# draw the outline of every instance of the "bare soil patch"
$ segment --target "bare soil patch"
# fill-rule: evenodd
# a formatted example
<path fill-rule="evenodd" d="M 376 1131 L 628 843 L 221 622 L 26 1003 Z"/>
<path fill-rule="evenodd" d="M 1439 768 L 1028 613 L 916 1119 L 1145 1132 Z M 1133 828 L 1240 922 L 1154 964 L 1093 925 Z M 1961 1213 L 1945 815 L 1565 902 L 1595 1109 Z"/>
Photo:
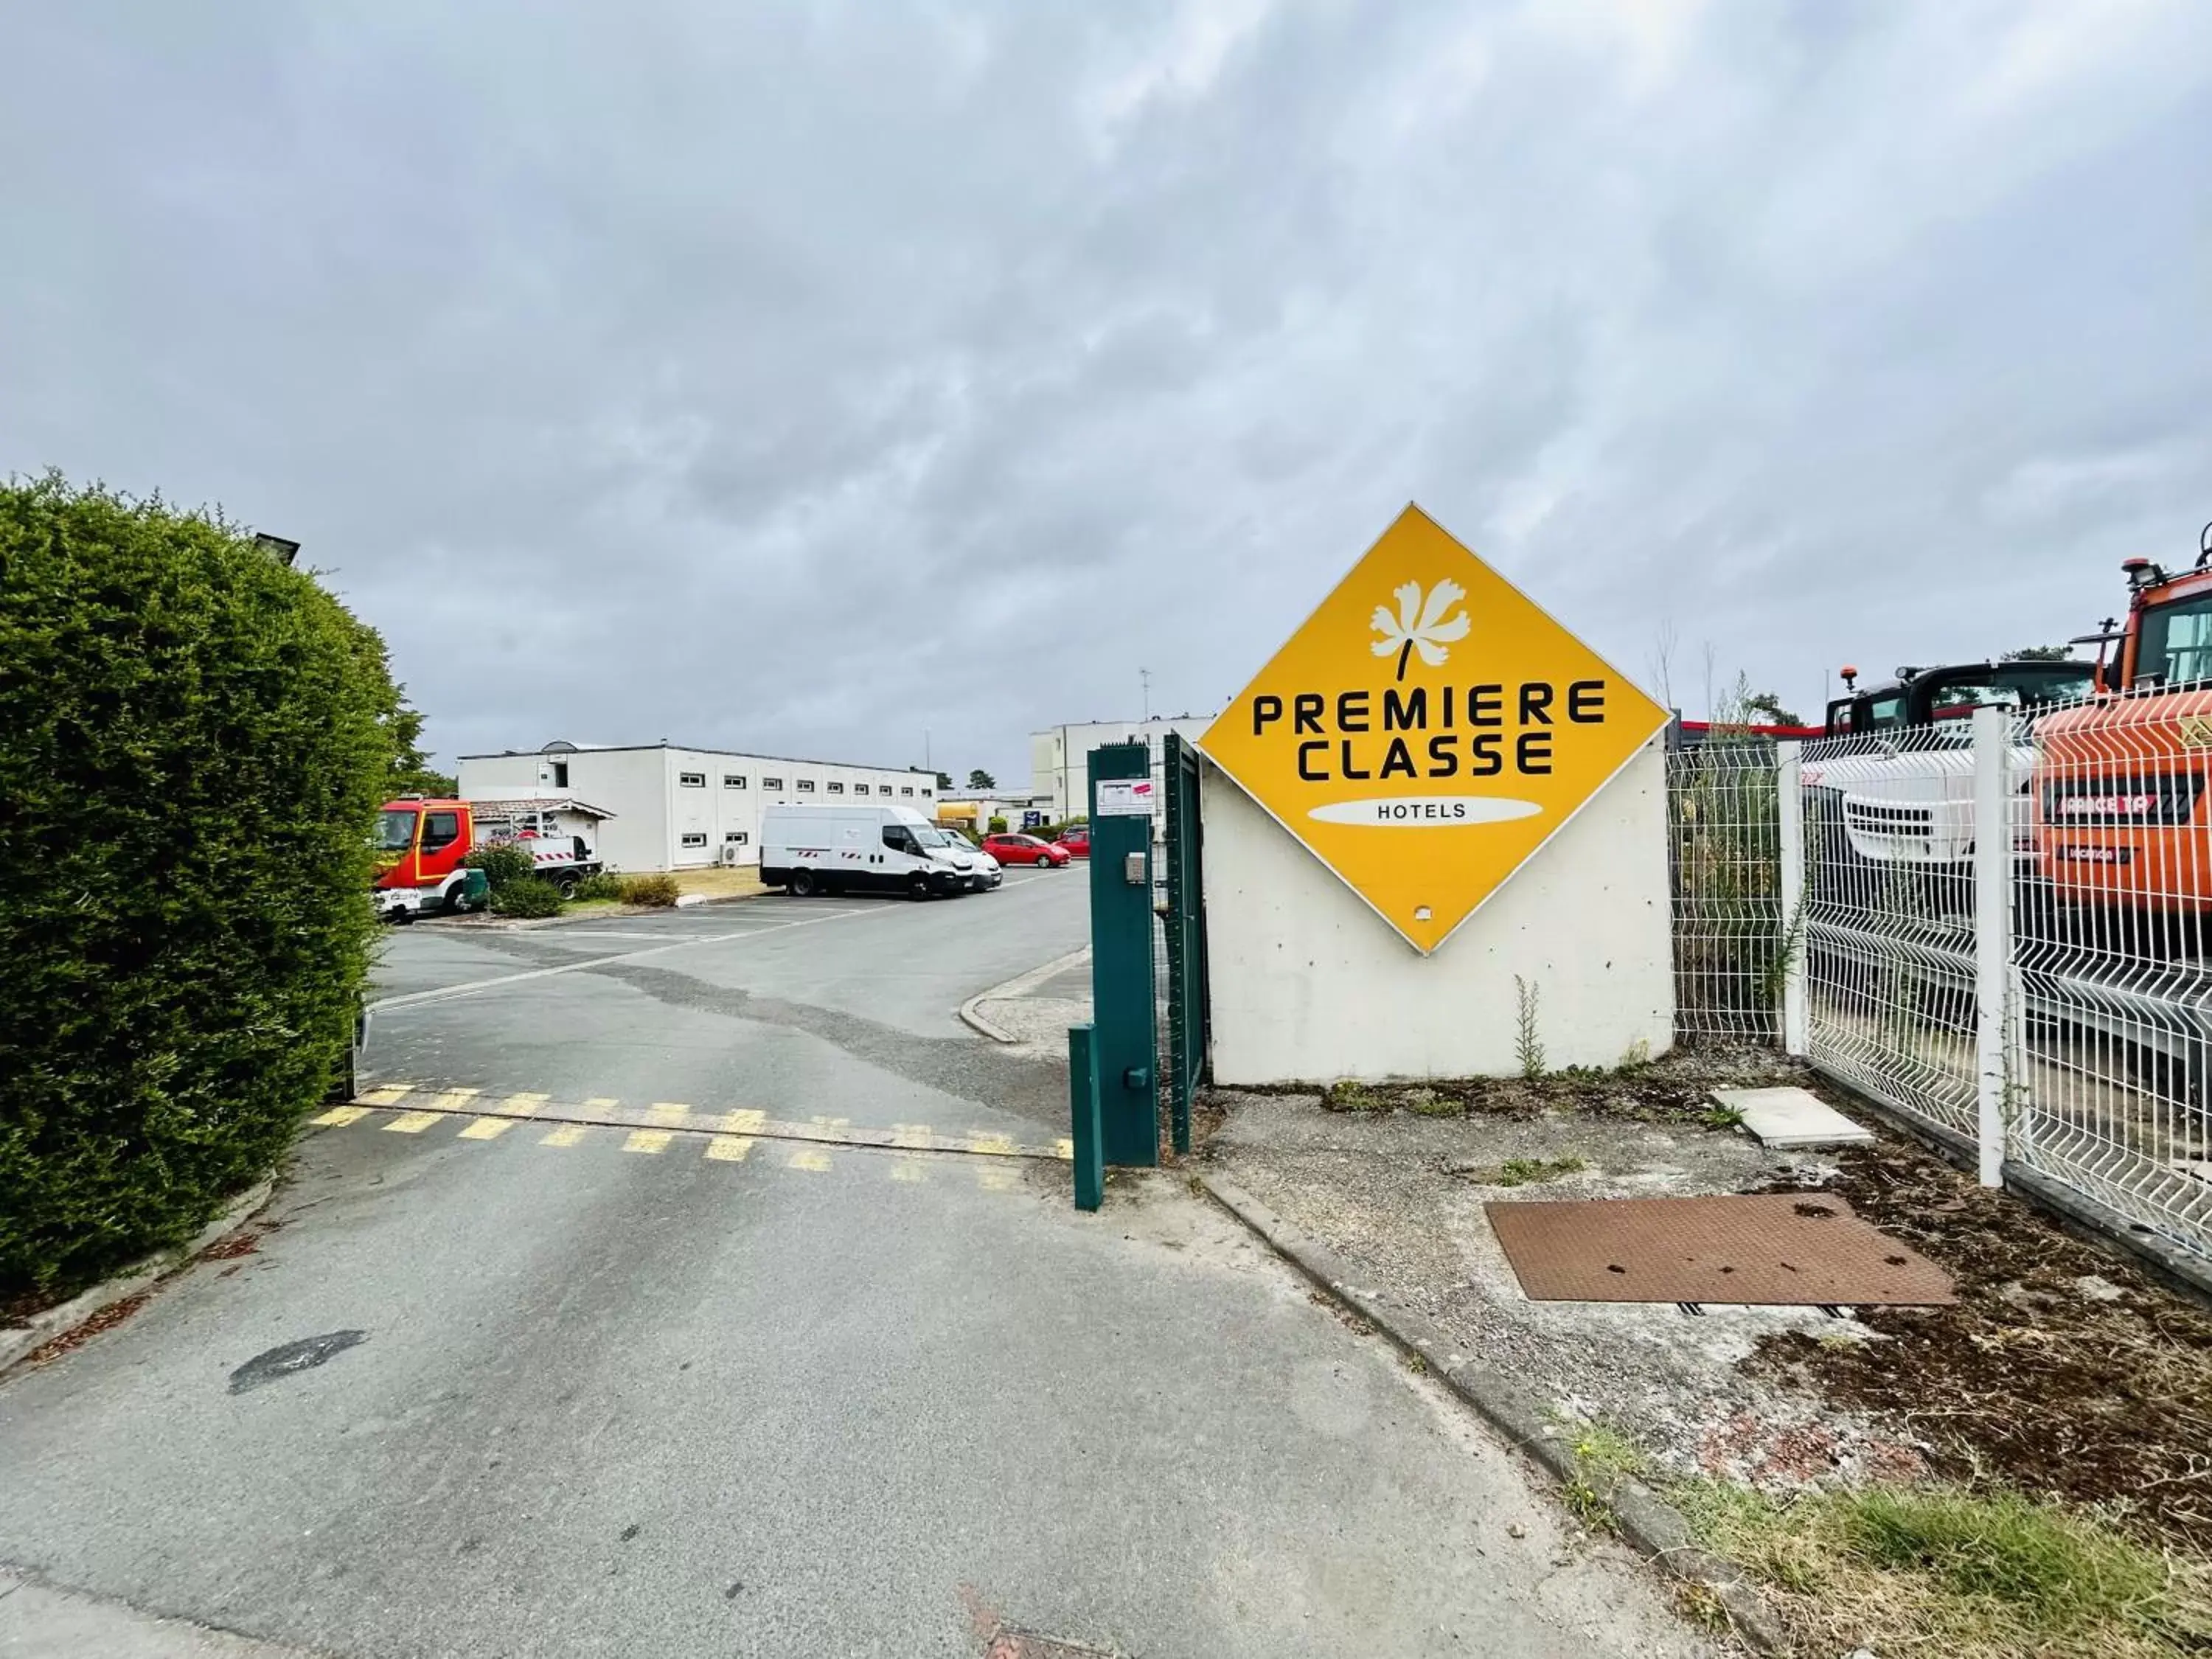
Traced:
<path fill-rule="evenodd" d="M 1948 1309 L 1862 1309 L 1857 1317 L 1882 1340 L 1849 1345 L 1823 1344 L 1799 1332 L 1765 1336 L 1744 1369 L 1903 1423 L 1938 1472 L 1964 1481 L 2001 1484 L 2113 1508 L 2131 1528 L 2212 1555 L 2212 1312 L 2143 1275 L 2118 1255 L 2080 1241 L 2013 1195 L 1984 1188 L 1917 1146 L 1885 1132 L 1878 1146 L 1842 1151 L 1826 1185 L 1875 1225 L 1918 1249 L 1953 1274 L 1960 1302 Z"/>

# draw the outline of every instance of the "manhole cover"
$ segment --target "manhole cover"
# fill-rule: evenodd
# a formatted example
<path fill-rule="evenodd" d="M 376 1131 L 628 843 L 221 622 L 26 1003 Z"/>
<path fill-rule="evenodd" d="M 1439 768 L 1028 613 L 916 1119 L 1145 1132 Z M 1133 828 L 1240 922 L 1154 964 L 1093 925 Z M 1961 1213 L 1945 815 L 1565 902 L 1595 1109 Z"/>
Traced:
<path fill-rule="evenodd" d="M 1826 1193 L 1810 1192 L 1678 1199 L 1490 1203 L 1485 1208 L 1526 1295 L 1532 1300 L 1823 1305 L 1948 1304 L 1955 1300 L 1949 1277 L 1929 1261 L 1855 1216 L 1844 1200 Z"/>

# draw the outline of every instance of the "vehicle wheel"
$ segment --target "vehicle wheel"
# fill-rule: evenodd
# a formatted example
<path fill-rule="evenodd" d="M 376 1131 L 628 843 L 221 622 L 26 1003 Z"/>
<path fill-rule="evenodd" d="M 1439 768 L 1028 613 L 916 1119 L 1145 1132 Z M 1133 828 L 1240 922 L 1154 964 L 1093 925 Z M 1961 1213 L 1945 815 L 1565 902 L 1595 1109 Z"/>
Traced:
<path fill-rule="evenodd" d="M 788 880 L 787 890 L 792 896 L 801 898 L 811 896 L 817 891 L 817 884 L 811 872 L 805 869 L 793 871 Z"/>
<path fill-rule="evenodd" d="M 465 884 L 457 884 L 442 896 L 438 907 L 441 915 L 453 915 L 464 914 L 465 908 Z"/>
<path fill-rule="evenodd" d="M 907 885 L 907 891 L 909 898 L 916 901 L 926 900 L 930 896 L 930 887 L 927 877 L 918 872 L 909 876 Z"/>
<path fill-rule="evenodd" d="M 554 884 L 563 902 L 572 900 L 580 880 L 573 872 L 555 877 Z"/>

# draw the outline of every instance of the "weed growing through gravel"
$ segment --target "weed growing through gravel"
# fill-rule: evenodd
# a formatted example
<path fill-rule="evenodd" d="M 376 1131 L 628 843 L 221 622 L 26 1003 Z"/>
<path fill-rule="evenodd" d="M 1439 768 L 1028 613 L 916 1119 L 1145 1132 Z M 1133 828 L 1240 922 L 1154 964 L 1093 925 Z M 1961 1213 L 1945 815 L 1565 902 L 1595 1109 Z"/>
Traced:
<path fill-rule="evenodd" d="M 1582 1172 L 1589 1167 L 1584 1159 L 1571 1156 L 1557 1159 L 1512 1158 L 1496 1165 L 1462 1171 L 1470 1179 L 1486 1186 L 1510 1188 L 1529 1184 L 1539 1184 Z"/>

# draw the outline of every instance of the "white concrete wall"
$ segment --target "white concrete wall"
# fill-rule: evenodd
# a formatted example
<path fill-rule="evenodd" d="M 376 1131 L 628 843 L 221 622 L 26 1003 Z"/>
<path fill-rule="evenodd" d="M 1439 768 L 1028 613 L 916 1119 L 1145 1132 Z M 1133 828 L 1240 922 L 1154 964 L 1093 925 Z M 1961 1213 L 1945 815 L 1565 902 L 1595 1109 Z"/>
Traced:
<path fill-rule="evenodd" d="M 459 798 L 465 799 L 523 798 L 558 793 L 540 780 L 541 763 L 545 757 L 535 755 L 512 755 L 462 758 L 457 763 L 457 779 Z"/>
<path fill-rule="evenodd" d="M 1596 796 L 1437 951 L 1424 958 L 1217 768 L 1203 767 L 1204 850 L 1214 1079 L 1225 1085 L 1516 1074 L 1515 975 L 1537 988 L 1537 1030 L 1549 1066 L 1617 1066 L 1641 1044 L 1654 1056 L 1671 1048 L 1674 1018 L 1663 751 L 1655 742 Z"/>
<path fill-rule="evenodd" d="M 670 844 L 664 751 L 657 749 L 580 750 L 562 757 L 569 765 L 569 794 L 617 815 L 602 824 L 595 848 L 604 861 L 623 872 L 653 872 L 670 868 Z"/>

